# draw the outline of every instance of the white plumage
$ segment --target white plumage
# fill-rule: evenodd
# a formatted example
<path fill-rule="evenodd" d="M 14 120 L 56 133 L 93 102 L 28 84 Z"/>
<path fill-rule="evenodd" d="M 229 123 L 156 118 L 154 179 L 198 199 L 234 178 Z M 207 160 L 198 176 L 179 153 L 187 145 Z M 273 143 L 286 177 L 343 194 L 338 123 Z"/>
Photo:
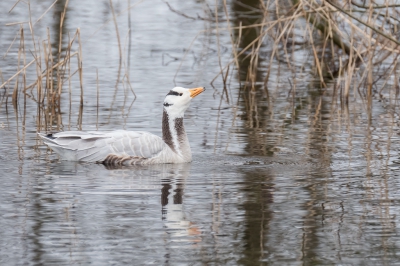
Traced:
<path fill-rule="evenodd" d="M 162 125 L 163 137 L 161 138 L 148 132 L 140 131 L 130 131 L 120 130 L 108 132 L 91 131 L 87 132 L 79 131 L 71 131 L 48 134 L 38 133 L 44 142 L 64 160 L 103 163 L 109 165 L 122 165 L 190 162 L 192 159 L 189 143 L 183 125 L 183 119 L 184 113 L 189 106 L 191 99 L 202 93 L 205 89 L 201 88 L 187 89 L 179 87 L 175 87 L 167 95 L 164 102 Z"/>

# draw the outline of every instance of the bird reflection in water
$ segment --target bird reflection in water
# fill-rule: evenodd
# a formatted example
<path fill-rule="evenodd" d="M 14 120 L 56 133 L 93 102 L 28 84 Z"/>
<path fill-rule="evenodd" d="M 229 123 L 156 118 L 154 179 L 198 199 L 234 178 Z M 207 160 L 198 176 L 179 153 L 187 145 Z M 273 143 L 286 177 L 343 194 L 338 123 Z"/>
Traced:
<path fill-rule="evenodd" d="M 187 219 L 184 209 L 184 191 L 187 180 L 190 174 L 191 163 L 183 163 L 179 164 L 161 164 L 142 166 L 134 166 L 128 167 L 114 166 L 110 165 L 105 167 L 110 170 L 115 170 L 113 175 L 117 175 L 121 177 L 125 175 L 132 176 L 132 169 L 136 180 L 134 187 L 137 189 L 153 189 L 160 186 L 154 184 L 160 182 L 161 182 L 161 216 L 166 234 L 170 238 L 166 241 L 174 241 L 196 243 L 201 242 L 201 231 L 195 223 Z M 131 170 L 126 174 L 125 170 Z"/>
<path fill-rule="evenodd" d="M 196 224 L 186 219 L 184 209 L 183 199 L 184 197 L 184 190 L 187 179 L 190 173 L 190 164 L 177 164 L 173 165 L 164 165 L 169 167 L 171 171 L 165 171 L 166 176 L 161 179 L 161 186 L 162 184 L 161 192 L 162 218 L 167 234 L 171 237 L 170 241 L 187 241 L 186 236 L 190 237 L 189 241 L 194 243 L 201 242 L 201 231 Z"/>

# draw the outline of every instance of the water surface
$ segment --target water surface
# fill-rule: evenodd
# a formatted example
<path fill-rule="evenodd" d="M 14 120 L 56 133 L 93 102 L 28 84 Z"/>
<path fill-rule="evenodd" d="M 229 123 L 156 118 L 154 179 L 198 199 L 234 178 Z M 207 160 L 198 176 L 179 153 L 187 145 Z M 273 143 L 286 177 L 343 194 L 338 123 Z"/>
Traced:
<path fill-rule="evenodd" d="M 398 180 L 399 158 L 398 112 L 393 102 L 374 100 L 373 109 L 368 109 L 361 100 L 355 101 L 347 108 L 332 102 L 332 90 L 323 90 L 312 75 L 312 60 L 306 62 L 309 52 L 306 48 L 299 49 L 293 64 L 303 65 L 294 94 L 288 81 L 293 79 L 288 66 L 275 61 L 268 87 L 269 99 L 261 87 L 268 60 L 260 59 L 255 93 L 240 86 L 248 74 L 246 58 L 239 72 L 236 68 L 229 82 L 227 98 L 221 78 L 217 78 L 212 87 L 209 82 L 220 72 L 219 57 L 223 65 L 231 60 L 229 31 L 220 31 L 217 41 L 214 21 L 187 18 L 174 12 L 162 1 L 143 1 L 127 12 L 127 1 L 112 1 L 118 16 L 118 26 L 131 83 L 137 97 L 120 84 L 116 89 L 119 65 L 119 49 L 108 1 L 85 1 L 85 6 L 70 0 L 63 31 L 63 50 L 68 44 L 68 33 L 80 28 L 83 47 L 84 99 L 82 123 L 79 122 L 79 79 L 71 79 L 71 95 L 67 85 L 62 94 L 61 129 L 106 130 L 120 129 L 145 130 L 159 135 L 163 97 L 175 85 L 189 87 L 206 86 L 207 91 L 195 99 L 187 112 L 185 123 L 195 160 L 189 164 L 145 166 L 121 169 L 108 169 L 102 165 L 60 161 L 36 136 L 38 111 L 35 101 L 20 95 L 15 109 L 11 101 L 12 85 L 8 90 L 0 89 L 2 102 L 0 110 L 1 205 L 0 262 L 5 265 L 38 264 L 50 265 L 80 264 L 107 265 L 131 264 L 212 265 L 307 265 L 312 264 L 389 265 L 399 261 L 399 184 Z M 0 53 L 5 54 L 19 29 L 19 25 L 9 26 L 5 24 L 26 20 L 26 6 L 21 2 L 11 13 L 7 13 L 14 3 L 2 0 L 0 22 Z M 65 2 L 61 1 L 34 26 L 36 39 L 47 39 L 46 27 L 51 27 L 54 47 L 58 42 L 59 15 Z M 206 3 L 195 1 L 167 1 L 172 7 L 194 18 L 207 18 L 210 11 Z M 0 60 L 0 67 L 4 79 L 11 77 L 17 68 L 18 49 L 13 46 L 6 57 Z M 31 1 L 32 18 L 37 19 L 54 1 Z M 245 8 L 233 1 L 228 3 L 232 17 L 231 25 L 238 25 Z M 271 47 L 267 37 L 262 49 L 264 55 L 270 53 Z M 244 48 L 252 37 L 250 31 L 240 46 Z M 28 80 L 35 75 L 34 67 L 28 74 Z M 97 84 L 99 84 L 99 104 L 97 108 Z M 220 26 L 227 27 L 221 19 Z M 222 6 L 219 15 L 224 16 Z"/>

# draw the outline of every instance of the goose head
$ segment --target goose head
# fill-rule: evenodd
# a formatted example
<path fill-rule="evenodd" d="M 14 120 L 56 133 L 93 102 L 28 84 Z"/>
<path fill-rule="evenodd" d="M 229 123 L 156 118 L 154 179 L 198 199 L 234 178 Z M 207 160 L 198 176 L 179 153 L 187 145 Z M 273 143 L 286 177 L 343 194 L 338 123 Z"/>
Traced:
<path fill-rule="evenodd" d="M 185 112 L 189 106 L 192 99 L 206 90 L 204 87 L 200 87 L 191 89 L 188 89 L 180 87 L 175 87 L 167 94 L 163 104 L 165 110 L 171 118 L 178 118 L 183 117 Z"/>

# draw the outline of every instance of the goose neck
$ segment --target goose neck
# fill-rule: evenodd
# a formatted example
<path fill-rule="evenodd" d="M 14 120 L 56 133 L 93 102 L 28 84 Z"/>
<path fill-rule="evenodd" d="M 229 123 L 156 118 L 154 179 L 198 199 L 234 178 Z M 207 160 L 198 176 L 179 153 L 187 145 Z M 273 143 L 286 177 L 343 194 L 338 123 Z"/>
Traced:
<path fill-rule="evenodd" d="M 172 116 L 164 109 L 163 113 L 162 124 L 162 129 L 163 139 L 166 144 L 170 147 L 172 151 L 182 157 L 187 157 L 191 159 L 191 153 L 190 148 L 187 137 L 184 127 L 183 122 L 183 117 L 176 117 Z"/>

